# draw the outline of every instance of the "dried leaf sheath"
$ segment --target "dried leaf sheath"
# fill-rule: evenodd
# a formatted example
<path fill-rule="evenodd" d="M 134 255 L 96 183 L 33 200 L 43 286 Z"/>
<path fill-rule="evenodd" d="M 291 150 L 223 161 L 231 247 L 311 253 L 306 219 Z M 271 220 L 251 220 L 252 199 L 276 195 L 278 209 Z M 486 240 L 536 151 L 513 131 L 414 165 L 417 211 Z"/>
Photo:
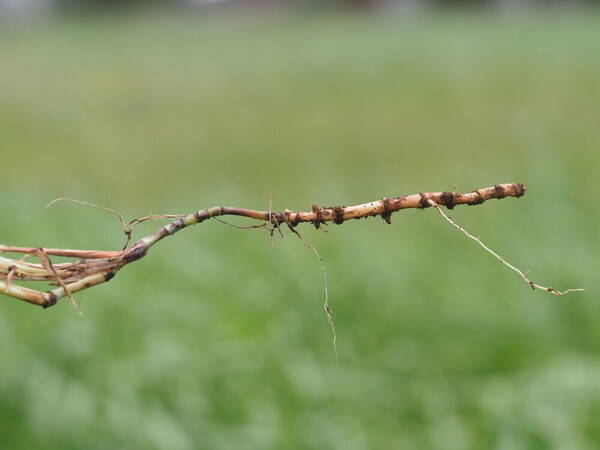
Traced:
<path fill-rule="evenodd" d="M 283 223 L 293 228 L 302 223 L 310 223 L 318 228 L 322 223 L 331 222 L 341 224 L 347 220 L 379 215 L 389 223 L 393 212 L 411 208 L 425 208 L 435 205 L 443 205 L 450 209 L 457 205 L 477 205 L 491 199 L 501 199 L 507 197 L 520 197 L 526 193 L 523 184 L 512 183 L 497 185 L 467 193 L 447 192 L 426 192 L 393 198 L 384 198 L 372 202 L 351 206 L 337 206 L 320 208 L 313 204 L 312 211 L 296 212 L 287 210 L 277 213 L 225 206 L 218 206 L 182 216 L 168 216 L 176 219 L 121 251 L 107 251 L 40 248 L 0 245 L 0 253 L 16 253 L 37 256 L 41 263 L 26 262 L 0 256 L 0 293 L 46 308 L 55 304 L 58 299 L 110 280 L 121 269 L 128 264 L 144 257 L 152 246 L 161 240 L 188 226 L 202 222 L 213 217 L 229 215 L 246 217 L 260 221 L 266 226 L 277 227 Z M 46 281 L 54 284 L 58 287 L 47 292 L 41 292 L 16 285 L 18 281 L 25 282 Z M 71 263 L 52 264 L 48 256 L 59 256 L 79 259 Z M 136 219 L 129 223 L 134 225 L 157 216 L 150 216 L 142 219 Z M 127 234 L 132 230 L 124 228 Z"/>

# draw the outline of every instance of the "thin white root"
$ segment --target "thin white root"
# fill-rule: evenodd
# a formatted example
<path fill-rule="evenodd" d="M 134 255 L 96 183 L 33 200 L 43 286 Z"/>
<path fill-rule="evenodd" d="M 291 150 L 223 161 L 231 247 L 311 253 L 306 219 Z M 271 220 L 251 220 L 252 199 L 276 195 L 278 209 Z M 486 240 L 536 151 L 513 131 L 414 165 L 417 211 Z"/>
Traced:
<path fill-rule="evenodd" d="M 458 224 L 442 210 L 441 206 L 429 198 L 428 204 L 437 209 L 444 219 L 448 221 L 452 226 L 460 231 L 470 239 L 474 241 L 503 264 L 518 274 L 531 288 L 535 290 L 537 289 L 549 292 L 555 295 L 560 296 L 572 292 L 581 292 L 586 290 L 580 288 L 574 289 L 570 289 L 563 291 L 558 290 L 552 287 L 547 287 L 537 284 L 527 277 L 527 276 L 524 272 L 507 261 L 501 256 L 486 245 L 477 237 L 471 234 Z"/>
<path fill-rule="evenodd" d="M 103 210 L 111 213 L 117 216 L 124 232 L 126 229 L 126 225 L 124 217 L 121 213 L 116 210 L 112 208 L 103 206 L 88 202 L 66 197 L 60 197 L 53 200 L 45 206 L 49 208 L 60 202 L 69 202 L 91 207 Z"/>
<path fill-rule="evenodd" d="M 324 279 L 324 302 L 323 307 L 327 317 L 327 321 L 331 331 L 333 347 L 337 368 L 339 364 L 339 356 L 337 346 L 337 337 L 333 317 L 333 312 L 329 304 L 328 275 L 323 258 L 315 247 L 307 241 L 304 238 L 289 222 L 284 222 L 288 225 L 289 230 L 297 236 L 309 250 L 312 253 L 318 258 L 320 266 Z M 282 235 L 281 224 L 271 224 L 271 217 L 268 222 L 264 222 L 260 224 L 247 226 L 237 225 L 217 217 L 211 218 L 221 223 L 238 229 L 242 229 L 246 230 L 251 229 L 266 228 L 270 234 L 271 240 L 271 244 L 273 247 L 273 234 L 277 228 Z M 269 200 L 269 215 L 271 208 L 271 203 Z"/>
<path fill-rule="evenodd" d="M 294 227 L 288 224 L 289 229 L 297 236 L 314 255 L 318 258 L 324 278 L 324 302 L 323 307 L 327 317 L 327 321 L 331 331 L 332 337 L 333 349 L 335 354 L 336 366 L 337 367 L 339 363 L 339 356 L 337 346 L 337 337 L 333 317 L 333 311 L 330 307 L 329 303 L 328 284 L 328 275 L 323 258 L 315 247 L 307 241 L 304 238 Z"/>

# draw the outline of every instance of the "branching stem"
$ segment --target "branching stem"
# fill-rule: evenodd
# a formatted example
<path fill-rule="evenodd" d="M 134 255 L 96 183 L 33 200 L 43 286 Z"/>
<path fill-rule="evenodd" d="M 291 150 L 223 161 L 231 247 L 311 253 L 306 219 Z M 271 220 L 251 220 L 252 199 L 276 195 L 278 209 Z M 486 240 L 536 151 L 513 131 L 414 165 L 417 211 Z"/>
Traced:
<path fill-rule="evenodd" d="M 441 204 L 451 210 L 456 205 L 477 205 L 491 199 L 502 199 L 506 197 L 521 197 L 526 191 L 522 184 L 510 183 L 479 189 L 468 193 L 448 192 L 426 192 L 393 198 L 384 198 L 372 202 L 351 206 L 337 206 L 320 208 L 315 204 L 309 212 L 296 212 L 288 210 L 281 212 L 263 211 L 235 207 L 219 206 L 184 215 L 152 215 L 126 222 L 121 214 L 114 210 L 85 202 L 75 202 L 104 209 L 118 216 L 125 234 L 129 238 L 135 226 L 147 221 L 159 219 L 176 219 L 120 251 L 78 250 L 0 245 L 0 253 L 12 253 L 36 256 L 38 263 L 27 262 L 23 259 L 0 257 L 0 293 L 46 308 L 55 304 L 57 300 L 66 296 L 74 302 L 73 294 L 108 281 L 125 266 L 144 257 L 153 245 L 187 227 L 220 216 L 240 216 L 263 222 L 241 228 L 266 228 L 271 234 L 277 229 L 281 234 L 281 224 L 287 224 L 312 250 L 322 263 L 322 259 L 316 250 L 300 236 L 295 227 L 302 223 L 311 223 L 318 229 L 327 222 L 342 224 L 348 220 L 380 215 L 387 223 L 391 223 L 391 214 L 402 209 L 435 207 L 454 227 L 460 230 L 507 266 L 518 273 L 532 288 L 545 290 L 559 296 L 579 289 L 560 291 L 535 284 L 520 270 L 506 261 L 457 224 L 442 211 Z M 16 284 L 16 282 L 44 282 L 55 284 L 55 288 L 45 292 L 34 290 Z M 50 256 L 57 256 L 78 259 L 72 262 L 52 263 Z M 332 326 L 332 320 L 326 290 L 324 306 Z"/>

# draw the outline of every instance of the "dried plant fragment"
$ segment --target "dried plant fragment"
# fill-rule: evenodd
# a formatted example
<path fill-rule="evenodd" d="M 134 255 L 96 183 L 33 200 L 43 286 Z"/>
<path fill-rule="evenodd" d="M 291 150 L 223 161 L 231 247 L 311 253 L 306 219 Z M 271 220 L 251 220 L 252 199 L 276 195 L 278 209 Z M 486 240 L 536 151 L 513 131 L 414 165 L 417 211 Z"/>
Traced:
<path fill-rule="evenodd" d="M 37 256 L 39 263 L 32 263 L 17 259 L 0 256 L 0 293 L 46 308 L 53 305 L 61 298 L 68 297 L 78 309 L 73 294 L 111 280 L 123 267 L 144 257 L 153 245 L 185 228 L 212 218 L 223 216 L 238 216 L 258 220 L 260 224 L 245 226 L 234 226 L 244 228 L 266 228 L 271 235 L 277 230 L 283 236 L 281 225 L 286 223 L 319 259 L 326 278 L 326 272 L 322 263 L 322 258 L 313 246 L 303 239 L 296 229 L 299 224 L 308 223 L 318 229 L 324 224 L 331 222 L 341 225 L 348 220 L 380 215 L 389 225 L 393 213 L 405 209 L 434 207 L 456 228 L 475 241 L 505 265 L 519 274 L 532 288 L 545 290 L 555 295 L 561 295 L 582 289 L 573 289 L 562 291 L 533 283 L 521 270 L 510 264 L 446 215 L 441 208 L 442 204 L 450 210 L 458 205 L 479 205 L 491 199 L 522 196 L 527 192 L 521 183 L 500 184 L 466 193 L 450 192 L 426 192 L 393 198 L 384 198 L 364 204 L 345 206 L 319 207 L 314 204 L 309 212 L 295 211 L 272 212 L 271 207 L 266 211 L 224 206 L 217 206 L 189 214 L 171 215 L 151 215 L 127 222 L 119 212 L 90 203 L 64 198 L 57 200 L 66 200 L 106 210 L 118 216 L 124 233 L 129 239 L 135 226 L 146 221 L 161 219 L 175 219 L 151 234 L 120 250 L 110 251 L 42 248 L 38 247 L 18 247 L 0 244 L 0 253 L 12 253 Z M 17 282 L 43 282 L 56 284 L 57 288 L 44 292 L 20 286 Z M 325 291 L 325 309 L 335 338 L 327 291 Z M 75 259 L 75 261 L 55 264 L 50 260 L 53 255 Z"/>

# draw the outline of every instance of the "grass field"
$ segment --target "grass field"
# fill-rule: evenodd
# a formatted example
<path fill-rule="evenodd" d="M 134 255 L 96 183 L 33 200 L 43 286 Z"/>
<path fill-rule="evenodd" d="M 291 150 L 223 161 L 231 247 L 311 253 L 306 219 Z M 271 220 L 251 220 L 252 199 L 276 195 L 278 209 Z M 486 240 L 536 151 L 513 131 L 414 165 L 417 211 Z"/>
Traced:
<path fill-rule="evenodd" d="M 77 317 L 67 300 L 46 311 L 3 297 L 0 318 L 0 449 L 568 449 L 597 449 L 600 445 L 600 305 L 598 301 L 599 209 L 596 188 L 599 168 L 600 14 L 588 13 L 549 16 L 497 17 L 483 14 L 441 15 L 408 19 L 396 16 L 273 16 L 269 17 L 165 16 L 72 19 L 0 30 L 0 151 L 2 170 L 0 242 L 15 245 L 115 249 L 124 243 L 116 219 L 101 211 L 64 203 L 44 210 L 46 202 L 63 195 L 115 207 L 131 218 L 154 213 L 180 213 L 220 204 L 266 209 L 270 196 L 275 209 L 310 209 L 310 205 L 349 204 L 428 190 L 465 190 L 511 181 L 527 184 L 527 196 L 456 209 L 453 217 L 540 282 L 560 288 L 585 287 L 587 292 L 559 298 L 533 290 L 430 210 L 395 213 L 391 227 L 378 218 L 329 226 L 327 235 L 304 226 L 301 230 L 326 259 L 340 355 L 337 369 L 322 304 L 323 277 L 316 258 L 293 236 L 275 240 L 274 249 L 262 230 L 238 231 L 215 222 L 188 229 L 157 246 L 147 258 L 127 268 L 110 283 L 79 295 L 85 318 Z M 144 224 L 138 237 L 154 228 Z"/>

